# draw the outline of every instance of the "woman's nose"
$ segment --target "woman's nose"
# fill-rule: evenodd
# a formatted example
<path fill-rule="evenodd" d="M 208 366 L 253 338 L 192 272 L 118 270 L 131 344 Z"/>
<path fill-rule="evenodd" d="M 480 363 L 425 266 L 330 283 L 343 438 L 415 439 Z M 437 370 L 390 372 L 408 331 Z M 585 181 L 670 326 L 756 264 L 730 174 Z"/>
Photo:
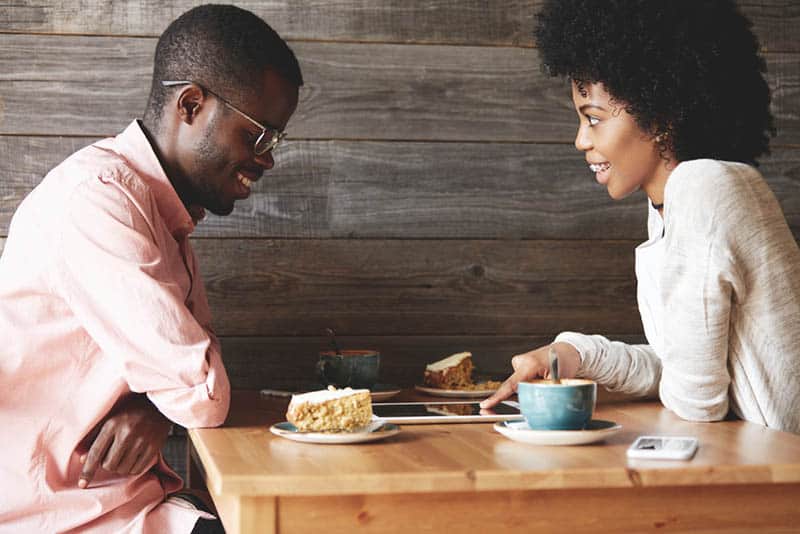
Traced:
<path fill-rule="evenodd" d="M 585 152 L 591 149 L 592 145 L 588 135 L 588 127 L 584 124 L 580 124 L 578 129 L 574 143 L 576 149 L 580 151 Z"/>

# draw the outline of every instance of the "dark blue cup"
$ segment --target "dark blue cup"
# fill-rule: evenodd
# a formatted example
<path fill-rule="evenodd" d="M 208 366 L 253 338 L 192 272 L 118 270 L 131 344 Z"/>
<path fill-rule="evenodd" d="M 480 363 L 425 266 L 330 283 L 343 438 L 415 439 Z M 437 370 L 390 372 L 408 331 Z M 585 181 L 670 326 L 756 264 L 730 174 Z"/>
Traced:
<path fill-rule="evenodd" d="M 518 383 L 518 395 L 521 411 L 531 429 L 542 430 L 580 430 L 585 428 L 591 420 L 596 402 L 597 387 L 594 381 L 582 379 L 562 379 L 559 384 L 544 379 Z"/>
<path fill-rule="evenodd" d="M 320 382 L 325 385 L 332 385 L 338 388 L 370 388 L 377 382 L 380 362 L 380 353 L 373 350 L 343 350 L 339 352 L 331 351 L 321 352 L 317 364 L 317 372 Z"/>

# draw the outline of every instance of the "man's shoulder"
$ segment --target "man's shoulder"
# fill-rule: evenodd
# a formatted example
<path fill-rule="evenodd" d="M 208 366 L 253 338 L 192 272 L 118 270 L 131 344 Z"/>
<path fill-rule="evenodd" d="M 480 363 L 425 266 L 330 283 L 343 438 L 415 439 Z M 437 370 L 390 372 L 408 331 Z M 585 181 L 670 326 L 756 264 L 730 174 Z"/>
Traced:
<path fill-rule="evenodd" d="M 78 150 L 50 172 L 46 180 L 53 177 L 66 185 L 71 185 L 75 188 L 101 188 L 107 185 L 115 185 L 119 188 L 137 195 L 145 195 L 149 193 L 149 188 L 147 183 L 134 169 L 127 159 L 115 150 L 110 140 L 103 140 Z"/>
<path fill-rule="evenodd" d="M 134 204 L 138 211 L 147 210 L 152 203 L 152 192 L 146 180 L 142 178 L 122 155 L 115 151 L 112 140 L 105 139 L 87 146 L 72 154 L 49 172 L 35 190 L 28 207 L 33 208 L 38 207 L 37 211 L 45 211 L 58 218 L 82 210 L 94 211 L 98 209 L 106 211 L 113 206 L 127 210 Z"/>

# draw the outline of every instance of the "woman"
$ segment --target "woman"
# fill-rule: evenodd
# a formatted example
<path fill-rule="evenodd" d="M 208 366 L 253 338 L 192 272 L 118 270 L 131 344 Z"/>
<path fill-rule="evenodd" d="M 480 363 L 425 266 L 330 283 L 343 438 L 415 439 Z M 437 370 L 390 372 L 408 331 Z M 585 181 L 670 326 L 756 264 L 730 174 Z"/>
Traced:
<path fill-rule="evenodd" d="M 764 78 L 765 67 L 749 22 L 730 1 L 634 1 L 548 0 L 538 16 L 537 41 L 544 64 L 551 75 L 570 78 L 573 102 L 580 120 L 575 146 L 584 153 L 588 166 L 613 199 L 620 199 L 641 188 L 648 196 L 648 240 L 636 248 L 637 299 L 648 345 L 628 345 L 597 336 L 563 331 L 552 344 L 512 358 L 514 373 L 482 406 L 487 409 L 513 393 L 520 381 L 548 375 L 548 350 L 556 351 L 562 376 L 589 377 L 613 391 L 643 395 L 658 393 L 664 405 L 686 420 L 717 421 L 730 414 L 781 430 L 800 431 L 800 251 L 774 196 L 755 166 L 757 157 L 768 152 L 769 136 L 773 133 L 769 88 Z"/>

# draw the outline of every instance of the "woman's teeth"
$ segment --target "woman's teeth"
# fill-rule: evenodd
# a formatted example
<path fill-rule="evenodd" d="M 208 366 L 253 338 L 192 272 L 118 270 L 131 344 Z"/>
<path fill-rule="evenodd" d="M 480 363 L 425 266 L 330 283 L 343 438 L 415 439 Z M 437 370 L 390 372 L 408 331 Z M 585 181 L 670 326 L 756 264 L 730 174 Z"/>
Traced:
<path fill-rule="evenodd" d="M 237 174 L 237 178 L 240 183 L 249 188 L 252 184 L 252 181 L 241 174 Z"/>
<path fill-rule="evenodd" d="M 605 163 L 595 164 L 589 164 L 590 169 L 595 173 L 607 170 L 611 167 L 611 164 L 607 162 L 603 162 Z"/>

